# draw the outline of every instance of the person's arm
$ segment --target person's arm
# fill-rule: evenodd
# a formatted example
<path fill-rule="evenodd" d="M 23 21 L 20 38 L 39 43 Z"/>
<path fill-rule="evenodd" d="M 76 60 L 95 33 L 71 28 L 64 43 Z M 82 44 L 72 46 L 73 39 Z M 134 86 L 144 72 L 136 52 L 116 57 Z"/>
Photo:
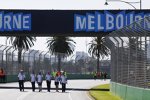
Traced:
<path fill-rule="evenodd" d="M 41 75 L 41 82 L 43 82 L 43 75 Z"/>
<path fill-rule="evenodd" d="M 24 80 L 23 78 L 24 81 L 24 83 L 26 78 L 25 73 L 23 76 Z"/>
<path fill-rule="evenodd" d="M 24 78 L 26 78 L 25 74 L 24 73 Z"/>
<path fill-rule="evenodd" d="M 45 80 L 47 80 L 47 75 L 45 75 Z"/>
<path fill-rule="evenodd" d="M 65 77 L 66 83 L 67 85 L 68 82 L 67 77 Z"/>
<path fill-rule="evenodd" d="M 37 74 L 36 79 L 35 77 L 37 84 L 38 82 L 38 76 Z"/>
<path fill-rule="evenodd" d="M 18 74 L 18 79 L 20 75 L 21 74 Z"/>
<path fill-rule="evenodd" d="M 62 84 L 62 75 L 59 79 L 61 84 Z"/>
<path fill-rule="evenodd" d="M 52 75 L 50 75 L 50 82 L 52 79 Z"/>

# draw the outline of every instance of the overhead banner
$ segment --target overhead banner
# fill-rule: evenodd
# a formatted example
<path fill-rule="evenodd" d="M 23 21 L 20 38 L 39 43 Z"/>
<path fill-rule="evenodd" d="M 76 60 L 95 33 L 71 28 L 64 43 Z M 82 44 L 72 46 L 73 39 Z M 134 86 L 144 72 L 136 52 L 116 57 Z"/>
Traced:
<path fill-rule="evenodd" d="M 42 36 L 55 36 L 59 35 L 74 36 L 89 36 L 106 35 L 111 32 L 120 29 L 133 23 L 134 22 L 150 16 L 150 11 L 148 10 L 0 10 L 0 35 L 3 36 L 12 36 L 21 35 Z M 150 25 L 149 21 L 146 21 L 140 24 L 145 29 L 149 30 L 150 29 Z M 136 25 L 135 27 L 131 27 L 136 30 Z"/>

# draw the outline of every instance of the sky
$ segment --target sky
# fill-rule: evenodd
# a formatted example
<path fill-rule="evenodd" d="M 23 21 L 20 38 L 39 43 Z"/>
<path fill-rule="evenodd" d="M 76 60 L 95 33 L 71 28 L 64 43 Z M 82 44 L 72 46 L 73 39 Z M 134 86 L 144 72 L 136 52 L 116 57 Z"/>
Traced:
<path fill-rule="evenodd" d="M 91 40 L 91 37 L 72 37 L 72 38 L 76 43 L 75 51 L 82 51 L 86 52 L 87 51 L 86 48 L 86 40 L 88 44 Z M 40 50 L 45 51 L 45 48 L 46 48 L 47 51 L 48 49 L 46 47 L 47 47 L 46 40 L 48 37 L 37 37 L 37 40 L 35 46 L 30 49 L 42 49 Z M 43 47 L 44 48 L 39 48 L 39 45 Z"/>
<path fill-rule="evenodd" d="M 0 9 L 38 9 L 43 10 L 47 9 L 49 10 L 53 9 L 66 10 L 72 10 L 76 9 L 81 10 L 101 10 L 108 9 L 106 10 L 113 9 L 134 9 L 133 7 L 128 4 L 127 4 L 123 2 L 113 2 L 113 0 L 107 0 L 109 4 L 108 6 L 104 5 L 105 1 L 106 0 L 0 0 Z M 92 40 L 91 39 L 90 37 L 74 37 L 76 38 L 72 38 L 76 41 L 76 47 L 75 51 L 87 51 L 86 47 L 86 43 L 90 43 L 88 42 Z M 47 51 L 46 44 L 46 37 L 38 37 L 34 47 L 30 48 L 33 49 L 45 51 Z M 142 0 L 142 9 L 148 9 L 150 8 L 149 3 L 150 5 L 150 1 L 148 0 Z M 2 44 L 6 44 L 6 38 L 4 37 L 0 37 L 0 43 Z M 124 0 L 122 1 L 133 2 L 138 2 L 141 0 Z M 138 3 L 136 4 L 132 4 L 138 9 L 140 8 L 140 4 Z M 120 0 L 116 0 L 114 1 L 118 1 Z"/>
<path fill-rule="evenodd" d="M 114 1 L 120 1 L 118 0 L 108 0 L 106 1 L 110 1 L 108 6 L 104 5 L 105 1 L 106 0 L 0 0 L 0 8 L 3 9 L 80 9 L 78 10 L 85 9 L 93 9 L 97 10 L 104 9 L 132 9 L 134 8 L 130 6 L 130 5 L 123 2 L 111 2 Z M 142 9 L 148 9 L 149 7 L 149 0 L 141 0 L 142 1 Z M 123 1 L 132 2 L 136 2 L 141 1 L 139 0 L 121 0 Z M 139 4 L 133 4 L 137 9 L 139 8 Z"/>
<path fill-rule="evenodd" d="M 76 43 L 75 52 L 78 51 L 82 51 L 86 52 L 87 50 L 86 44 L 90 42 L 92 39 L 92 37 L 71 37 Z M 37 39 L 34 46 L 30 48 L 32 49 L 44 51 L 45 51 L 49 50 L 47 49 L 47 45 L 46 42 L 48 37 L 37 37 Z M 6 43 L 6 37 L 0 37 L 0 44 L 3 45 L 10 45 L 11 46 L 11 44 L 9 44 L 9 42 Z"/>

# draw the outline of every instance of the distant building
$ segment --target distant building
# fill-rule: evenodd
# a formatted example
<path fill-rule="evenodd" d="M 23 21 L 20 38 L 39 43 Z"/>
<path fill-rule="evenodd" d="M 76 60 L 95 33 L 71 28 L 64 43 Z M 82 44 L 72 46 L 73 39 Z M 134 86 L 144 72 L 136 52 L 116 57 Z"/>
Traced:
<path fill-rule="evenodd" d="M 57 56 L 53 56 L 55 55 L 51 56 L 51 64 L 59 62 L 58 61 L 58 60 Z M 67 62 L 67 58 L 65 57 L 63 58 L 61 58 L 61 62 Z"/>
<path fill-rule="evenodd" d="M 88 54 L 82 51 L 78 51 L 76 52 L 76 56 L 75 60 L 77 61 L 81 59 L 85 59 L 84 60 L 88 58 L 89 57 Z"/>
<path fill-rule="evenodd" d="M 102 60 L 101 62 L 100 60 L 100 64 L 99 68 L 100 66 L 100 71 L 103 72 L 108 72 L 106 73 L 110 74 L 110 67 L 111 61 L 109 60 Z"/>

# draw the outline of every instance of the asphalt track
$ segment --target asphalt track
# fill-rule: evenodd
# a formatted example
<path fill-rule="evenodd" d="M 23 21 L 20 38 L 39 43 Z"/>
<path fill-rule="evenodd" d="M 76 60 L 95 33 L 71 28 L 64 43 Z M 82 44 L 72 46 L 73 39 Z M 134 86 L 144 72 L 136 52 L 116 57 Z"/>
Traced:
<path fill-rule="evenodd" d="M 61 86 L 58 87 L 60 88 L 59 92 L 56 92 L 54 84 L 54 81 L 52 81 L 51 86 L 51 92 L 47 92 L 46 87 L 46 83 L 44 80 L 43 84 L 43 88 L 42 92 L 38 92 L 38 89 L 35 90 L 35 92 L 32 92 L 31 87 L 31 83 L 29 82 L 25 82 L 25 90 L 24 92 L 20 92 L 18 88 L 18 84 L 17 82 L 13 83 L 9 83 L 5 84 L 0 83 L 0 100 L 92 100 L 90 96 L 89 98 L 88 92 L 91 88 L 91 87 L 102 84 L 106 84 L 110 82 L 110 80 L 105 80 L 107 81 L 101 80 L 68 80 L 67 89 L 65 93 L 62 93 L 61 90 Z M 103 91 L 107 91 L 109 90 L 101 89 Z M 37 83 L 36 86 L 37 88 Z M 97 91 L 99 90 L 94 90 Z"/>

